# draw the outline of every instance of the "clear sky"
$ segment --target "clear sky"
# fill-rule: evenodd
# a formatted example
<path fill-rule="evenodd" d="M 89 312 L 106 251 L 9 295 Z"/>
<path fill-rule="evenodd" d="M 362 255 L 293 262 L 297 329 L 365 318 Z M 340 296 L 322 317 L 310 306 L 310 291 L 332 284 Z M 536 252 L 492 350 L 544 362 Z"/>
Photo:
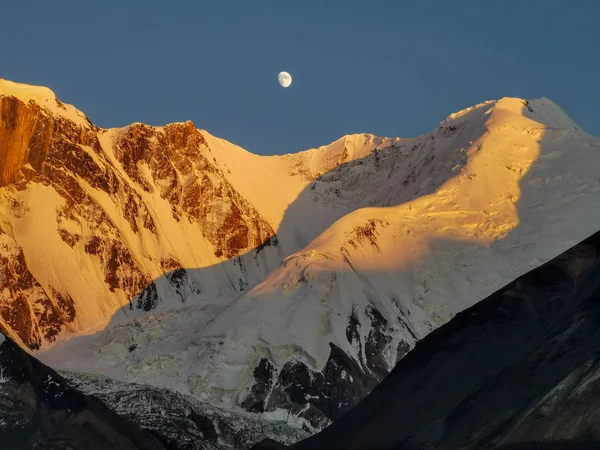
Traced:
<path fill-rule="evenodd" d="M 156 125 L 187 120 L 251 151 L 264 154 L 293 152 L 329 143 L 345 134 L 366 132 L 387 136 L 413 137 L 431 130 L 450 113 L 482 101 L 511 95 L 531 99 L 545 95 L 556 102 L 587 131 L 600 136 L 600 0 L 405 1 L 399 0 L 237 0 L 104 0 L 100 1 L 62 0 L 0 0 L 0 78 L 48 86 L 63 100 L 83 110 L 95 124 L 104 127 L 122 126 L 135 121 Z M 293 85 L 286 90 L 277 85 L 277 73 L 285 69 L 293 75 Z"/>

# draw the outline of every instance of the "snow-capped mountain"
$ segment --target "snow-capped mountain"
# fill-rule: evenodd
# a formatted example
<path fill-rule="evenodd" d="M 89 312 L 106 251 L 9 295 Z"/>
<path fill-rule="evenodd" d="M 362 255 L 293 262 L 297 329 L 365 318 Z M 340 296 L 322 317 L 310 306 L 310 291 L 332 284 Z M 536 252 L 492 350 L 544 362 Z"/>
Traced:
<path fill-rule="evenodd" d="M 42 364 L 0 332 L 0 447 L 4 449 L 21 450 L 39 449 L 58 450 L 68 449 L 77 450 L 91 449 L 156 450 L 166 450 L 158 438 L 114 413 L 99 400 L 85 395 L 74 389 L 56 372 Z"/>
<path fill-rule="evenodd" d="M 295 155 L 267 158 L 253 155 L 195 128 L 190 121 L 155 128 L 136 123 L 123 129 L 101 130 L 90 123 L 82 112 L 60 102 L 49 89 L 0 81 L 1 118 L 0 235 L 2 262 L 2 302 L 1 319 L 8 333 L 29 348 L 37 348 L 63 334 L 77 334 L 104 327 L 120 307 L 129 306 L 147 311 L 156 307 L 177 307 L 191 298 L 190 304 L 226 304 L 229 300 L 276 268 L 284 257 L 306 245 L 336 219 L 366 202 L 363 198 L 330 204 L 336 193 L 320 193 L 320 200 L 311 211 L 300 208 L 278 237 L 287 208 L 318 175 L 346 161 L 361 157 L 389 141 L 365 135 L 346 137 L 327 147 Z"/>
<path fill-rule="evenodd" d="M 397 364 L 390 375 L 357 407 L 322 432 L 290 447 L 297 450 L 420 449 L 594 449 L 600 446 L 600 418 L 597 413 L 600 400 L 600 354 L 598 350 L 600 310 L 600 231 L 543 265 L 524 275 L 457 316 L 419 342 L 411 353 Z"/>
<path fill-rule="evenodd" d="M 165 387 L 222 407 L 237 407 L 314 430 L 337 418 L 363 398 L 419 340 L 468 306 L 598 230 L 600 141 L 579 129 L 558 106 L 546 99 L 528 101 L 510 98 L 486 102 L 449 116 L 432 132 L 415 139 L 380 138 L 369 135 L 347 136 L 329 145 L 296 154 L 268 157 L 253 155 L 186 122 L 158 127 L 135 124 L 121 129 L 99 130 L 74 108 L 63 104 L 47 89 L 1 82 L 0 144 L 11 150 L 3 154 L 0 188 L 0 273 L 2 302 L 0 327 L 31 349 L 41 348 L 40 358 L 57 369 L 105 374 L 116 379 Z"/>

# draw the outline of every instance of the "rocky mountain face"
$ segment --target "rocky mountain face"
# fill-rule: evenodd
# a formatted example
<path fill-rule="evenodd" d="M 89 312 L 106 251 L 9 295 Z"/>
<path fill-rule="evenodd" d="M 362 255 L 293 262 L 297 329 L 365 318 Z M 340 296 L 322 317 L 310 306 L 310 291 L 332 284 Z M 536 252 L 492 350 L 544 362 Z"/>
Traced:
<path fill-rule="evenodd" d="M 173 288 L 181 291 L 184 280 L 180 258 L 163 247 L 159 256 L 139 247 L 160 245 L 161 234 L 156 230 L 165 226 L 162 214 L 168 214 L 171 222 L 195 226 L 196 238 L 204 240 L 215 258 L 228 258 L 271 243 L 275 236 L 273 229 L 250 204 L 232 188 L 215 162 L 201 134 L 191 123 L 174 124 L 158 129 L 139 124 L 114 132 L 99 129 L 86 120 L 76 121 L 14 96 L 1 96 L 0 141 L 3 157 L 0 181 L 3 204 L 0 226 L 2 298 L 1 318 L 6 331 L 32 350 L 55 339 L 61 332 L 79 330 L 89 320 L 98 320 L 111 315 L 124 303 L 146 311 L 154 308 L 158 299 L 153 279 L 164 273 L 172 272 L 170 279 Z M 67 279 L 64 273 L 54 273 L 51 260 L 31 263 L 34 250 L 42 260 L 44 253 L 68 254 L 71 259 L 83 259 L 78 275 L 79 283 Z M 51 203 L 51 222 L 42 225 L 30 222 L 43 219 L 30 210 L 37 207 L 37 202 Z M 40 225 L 52 229 L 53 239 L 41 241 L 33 235 Z M 158 212 L 147 197 L 151 194 L 162 200 L 169 210 Z M 232 291 L 240 290 L 249 282 L 241 278 L 233 282 Z M 192 293 L 202 293 L 202 285 L 188 286 Z M 58 108 L 67 108 L 55 99 Z"/>
<path fill-rule="evenodd" d="M 187 122 L 155 127 L 138 124 L 108 131 L 94 126 L 78 109 L 62 103 L 47 89 L 0 81 L 2 182 L 0 186 L 0 329 L 54 368 L 76 372 L 95 372 L 123 382 L 140 383 L 177 392 L 188 398 L 238 413 L 249 412 L 269 422 L 315 431 L 343 415 L 370 392 L 418 340 L 498 288 L 596 231 L 593 218 L 600 203 L 600 187 L 596 172 L 600 141 L 579 129 L 562 110 L 545 98 L 529 102 L 515 98 L 486 102 L 447 117 L 433 132 L 414 139 L 380 138 L 369 135 L 346 136 L 326 146 L 292 155 L 265 157 L 251 154 Z"/>
<path fill-rule="evenodd" d="M 460 313 L 449 322 L 420 341 L 412 352 L 402 359 L 380 385 L 357 407 L 322 432 L 292 447 L 296 449 L 431 449 L 541 448 L 597 448 L 600 442 L 600 420 L 596 411 L 600 397 L 600 353 L 598 349 L 600 310 L 600 236 L 599 232 L 538 268 L 517 279 L 476 305 Z"/>
<path fill-rule="evenodd" d="M 0 334 L 0 443 L 2 447 L 18 450 L 41 449 L 127 449 L 162 450 L 167 449 L 156 437 L 118 416 L 97 399 L 87 396 L 72 388 L 61 376 L 26 353 L 11 340 Z"/>

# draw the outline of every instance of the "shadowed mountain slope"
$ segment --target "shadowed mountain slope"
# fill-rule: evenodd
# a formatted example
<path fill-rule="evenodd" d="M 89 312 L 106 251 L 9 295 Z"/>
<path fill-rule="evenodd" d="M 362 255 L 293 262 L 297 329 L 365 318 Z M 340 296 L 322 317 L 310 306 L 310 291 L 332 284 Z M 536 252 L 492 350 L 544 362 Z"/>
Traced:
<path fill-rule="evenodd" d="M 365 400 L 339 420 L 320 433 L 295 445 L 294 449 L 383 449 L 590 448 L 591 443 L 600 441 L 600 417 L 597 413 L 600 401 L 600 232 L 596 234 L 552 260 L 524 275 L 476 305 L 460 313 L 448 323 L 421 340 Z"/>
<path fill-rule="evenodd" d="M 120 449 L 125 450 L 163 450 L 167 449 L 154 436 L 120 417 L 95 398 L 89 397 L 70 387 L 61 376 L 26 353 L 11 340 L 0 334 L 0 448 L 18 450 L 44 449 L 51 450 L 67 449 L 78 450 Z"/>

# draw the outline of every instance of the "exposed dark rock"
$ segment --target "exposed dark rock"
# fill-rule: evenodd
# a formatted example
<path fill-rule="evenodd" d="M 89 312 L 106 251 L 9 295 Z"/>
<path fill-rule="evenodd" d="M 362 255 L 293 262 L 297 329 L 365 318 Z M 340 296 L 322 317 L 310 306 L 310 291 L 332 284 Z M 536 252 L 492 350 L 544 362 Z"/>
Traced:
<path fill-rule="evenodd" d="M 70 233 L 67 231 L 63 229 L 58 229 L 58 232 L 62 240 L 70 246 L 73 247 L 80 240 L 80 236 L 75 234 Z"/>
<path fill-rule="evenodd" d="M 165 275 L 167 280 L 175 290 L 175 294 L 179 297 L 182 302 L 186 301 L 188 295 L 196 295 L 202 293 L 202 288 L 189 278 L 187 270 L 181 267 Z"/>
<path fill-rule="evenodd" d="M 107 378 L 68 373 L 64 374 L 74 386 L 85 392 L 95 392 L 102 401 L 127 420 L 152 433 L 170 450 L 194 450 L 245 449 L 267 437 L 274 438 L 288 444 L 308 434 L 279 421 L 266 421 L 257 415 L 234 411 L 229 409 L 222 410 L 214 406 L 166 389 L 161 389 L 145 385 L 119 382 Z"/>
<path fill-rule="evenodd" d="M 182 266 L 178 261 L 171 257 L 166 257 L 168 258 L 162 258 L 160 262 L 160 266 L 163 272 L 166 272 L 175 271 L 182 268 Z"/>
<path fill-rule="evenodd" d="M 339 418 L 347 411 L 364 398 L 379 381 L 377 377 L 372 374 L 334 344 L 330 344 L 331 349 L 329 358 L 322 372 L 313 371 L 300 361 L 290 361 L 283 366 L 270 393 L 264 388 L 253 393 L 252 404 L 266 402 L 266 410 L 273 410 L 279 408 L 287 409 L 310 422 L 313 427 L 321 427 L 330 420 Z"/>
<path fill-rule="evenodd" d="M 370 245 L 374 247 L 379 252 L 381 251 L 377 239 L 378 234 L 377 227 L 387 225 L 386 221 L 379 219 L 370 219 L 365 225 L 357 227 L 354 231 L 352 241 L 359 243 L 364 241 L 368 241 Z"/>
<path fill-rule="evenodd" d="M 204 236 L 215 246 L 215 256 L 230 258 L 257 247 L 267 242 L 274 236 L 274 232 L 268 224 L 252 206 L 240 196 L 224 177 L 213 158 L 209 158 L 209 152 L 202 134 L 195 129 L 193 123 L 189 121 L 183 124 L 170 124 L 164 127 L 162 133 L 149 126 L 138 124 L 132 125 L 116 146 L 115 154 L 132 180 L 149 192 L 152 188 L 149 182 L 139 168 L 139 163 L 144 162 L 149 166 L 153 182 L 166 186 L 161 191 L 161 196 L 171 203 L 173 217 L 179 221 L 184 214 L 190 220 L 201 223 Z M 178 177 L 183 177 L 187 182 L 181 184 Z M 135 204 L 143 206 L 143 202 L 136 200 Z M 130 208 L 132 217 L 136 208 Z"/>
<path fill-rule="evenodd" d="M 136 307 L 145 311 L 149 311 L 156 307 L 158 300 L 158 294 L 155 283 L 153 282 L 141 292 L 137 298 Z"/>
<path fill-rule="evenodd" d="M 371 329 L 365 341 L 365 354 L 367 366 L 381 379 L 387 375 L 389 371 L 387 363 L 385 359 L 386 350 L 392 339 L 385 331 L 387 327 L 388 322 L 376 308 L 372 307 L 368 307 L 365 312 L 371 321 Z"/>
<path fill-rule="evenodd" d="M 288 447 L 272 439 L 264 439 L 264 440 L 254 445 L 249 449 L 251 450 L 284 450 Z"/>
<path fill-rule="evenodd" d="M 355 311 L 354 308 L 350 317 L 349 323 L 346 329 L 346 336 L 350 344 L 354 344 L 356 342 L 360 347 L 360 335 L 358 331 L 360 324 Z"/>
<path fill-rule="evenodd" d="M 189 416 L 191 420 L 195 423 L 197 427 L 202 433 L 203 437 L 207 440 L 211 442 L 215 442 L 218 438 L 218 434 L 216 430 L 215 426 L 211 420 L 207 417 L 192 410 Z"/>
<path fill-rule="evenodd" d="M 327 407 L 327 401 L 324 390 L 324 379 L 323 374 L 316 372 L 312 372 L 304 363 L 297 361 L 289 361 L 283 367 L 280 372 L 275 385 L 268 399 L 267 406 L 267 410 L 273 410 L 277 408 L 282 408 L 298 412 L 308 405 L 308 409 L 301 415 L 315 426 L 323 425 L 330 413 Z"/>
<path fill-rule="evenodd" d="M 388 322 L 378 310 L 372 307 L 364 311 L 371 322 L 371 331 L 366 339 L 365 348 L 368 353 L 366 358 L 367 368 L 362 363 L 362 347 L 359 331 L 360 323 L 355 310 L 352 312 L 346 332 L 346 336 L 349 342 L 359 350 L 359 362 L 351 357 L 334 344 L 330 344 L 330 355 L 324 368 L 321 372 L 314 371 L 301 361 L 291 360 L 286 363 L 275 378 L 276 369 L 267 358 L 262 358 L 254 371 L 255 380 L 250 392 L 242 404 L 245 409 L 252 412 L 272 411 L 278 408 L 286 409 L 308 421 L 312 427 L 321 427 L 329 421 L 337 419 L 363 399 L 389 371 L 384 356 L 391 342 L 391 338 L 386 329 Z M 398 345 L 398 353 L 409 350 L 408 344 Z"/>
<path fill-rule="evenodd" d="M 82 250 L 95 257 L 109 292 L 122 291 L 127 298 L 133 299 L 145 290 L 133 306 L 146 310 L 154 308 L 157 300 L 147 266 L 138 261 L 123 236 L 131 232 L 139 234 L 146 230 L 156 235 L 159 217 L 155 217 L 141 192 L 159 190 L 162 197 L 170 202 L 172 215 L 178 221 L 184 219 L 199 224 L 202 235 L 213 244 L 217 256 L 230 258 L 277 243 L 275 234 L 266 220 L 228 182 L 211 153 L 202 134 L 189 121 L 157 128 L 135 123 L 129 127 L 116 140 L 108 157 L 98 138 L 103 132 L 88 121 L 78 124 L 38 106 L 35 102 L 24 103 L 16 97 L 1 96 L 0 101 L 0 148 L 11 150 L 0 153 L 0 186 L 16 192 L 25 190 L 33 182 L 50 187 L 62 198 L 63 204 L 57 214 L 57 228 L 60 238 L 76 252 Z M 11 291 L 11 305 L 0 305 L 0 313 L 5 322 L 28 348 L 37 348 L 44 342 L 50 342 L 71 323 L 70 315 L 55 307 L 56 299 L 41 286 L 26 265 L 0 261 L 2 286 L 30 283 L 28 288 Z M 200 292 L 200 288 L 176 271 L 182 267 L 162 260 L 157 261 L 164 273 L 175 271 L 170 277 L 181 301 Z M 117 214 L 125 220 L 115 222 L 87 188 L 102 192 L 115 207 Z M 84 238 L 61 225 L 63 221 L 84 225 L 88 231 Z M 19 203 L 19 196 L 14 196 L 11 213 L 21 218 L 29 205 Z M 249 286 L 243 278 L 236 287 L 240 292 Z"/>
<path fill-rule="evenodd" d="M 533 113 L 534 113 L 534 111 L 531 107 L 529 101 L 525 101 L 525 106 L 528 111 L 528 112 Z"/>
<path fill-rule="evenodd" d="M 27 266 L 22 249 L 14 243 L 13 256 L 5 256 L 0 253 L 0 280 L 2 288 L 10 293 L 9 299 L 0 302 L 0 315 L 8 326 L 20 337 L 25 345 L 33 349 L 38 349 L 43 339 L 49 342 L 54 341 L 64 324 L 73 322 L 76 313 L 73 300 L 68 294 L 63 295 L 51 289 L 45 290 L 32 275 Z M 38 321 L 33 321 L 31 317 L 36 317 Z"/>
<path fill-rule="evenodd" d="M 397 349 L 397 356 L 396 361 L 400 361 L 410 350 L 410 345 L 408 344 L 404 341 L 400 341 L 398 344 Z"/>
<path fill-rule="evenodd" d="M 270 246 L 276 247 L 278 244 L 277 236 L 273 234 L 273 236 L 261 243 L 255 248 L 256 254 L 259 254 L 265 247 Z"/>
<path fill-rule="evenodd" d="M 172 285 L 176 288 L 180 288 L 183 286 L 184 282 L 187 277 L 187 273 L 185 268 L 179 268 L 175 270 L 174 271 L 167 274 L 167 278 Z"/>
<path fill-rule="evenodd" d="M 29 161 L 34 170 L 38 170 L 47 153 L 50 146 L 53 129 L 53 122 L 48 116 L 41 114 L 38 107 L 31 104 L 26 105 L 15 97 L 1 97 L 0 102 L 0 148 L 12 150 L 10 151 L 1 151 L 0 156 L 0 186 L 5 186 L 10 183 L 19 181 L 21 168 Z"/>
<path fill-rule="evenodd" d="M 363 368 L 352 358 L 344 353 L 341 349 L 330 343 L 331 351 L 330 357 L 325 368 L 325 384 L 324 388 L 328 398 L 329 408 L 331 412 L 330 418 L 335 421 L 359 402 L 376 386 L 379 381 L 377 378 Z"/>
<path fill-rule="evenodd" d="M 265 401 L 271 389 L 274 379 L 275 366 L 266 358 L 262 358 L 253 373 L 255 381 L 247 398 L 242 402 L 241 406 L 245 409 L 251 412 L 256 412 L 260 413 L 265 411 Z"/>

